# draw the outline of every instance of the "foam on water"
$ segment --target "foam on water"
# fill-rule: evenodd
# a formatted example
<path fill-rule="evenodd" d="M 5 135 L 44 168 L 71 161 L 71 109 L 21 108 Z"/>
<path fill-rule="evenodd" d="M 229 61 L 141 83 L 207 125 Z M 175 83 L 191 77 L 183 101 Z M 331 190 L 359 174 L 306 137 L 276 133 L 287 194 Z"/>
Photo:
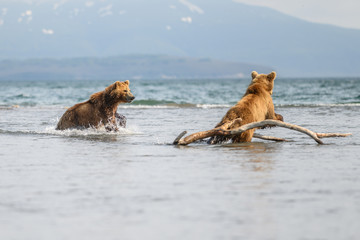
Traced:
<path fill-rule="evenodd" d="M 117 108 L 122 109 L 165 109 L 184 108 L 199 108 L 203 109 L 214 108 L 223 108 L 230 107 L 233 105 L 227 104 L 197 104 L 184 103 L 180 104 L 171 104 L 151 105 L 121 105 Z"/>
<path fill-rule="evenodd" d="M 63 136 L 109 136 L 114 135 L 112 136 L 125 135 L 129 135 L 140 134 L 140 132 L 135 131 L 130 128 L 119 128 L 119 130 L 115 132 L 116 131 L 108 131 L 104 128 L 106 127 L 96 128 L 89 128 L 80 130 L 78 129 L 57 130 L 56 130 L 54 125 L 50 127 L 48 127 L 42 132 L 36 132 L 39 134 L 45 134 Z"/>
<path fill-rule="evenodd" d="M 56 125 L 52 126 L 49 126 L 44 129 L 36 130 L 16 130 L 16 131 L 0 129 L 0 134 L 23 135 L 49 135 L 58 136 L 75 137 L 79 137 L 79 136 L 83 137 L 90 136 L 88 137 L 97 136 L 114 136 L 131 135 L 142 134 L 136 126 L 131 126 L 127 128 L 121 128 L 117 131 L 106 131 L 105 127 L 97 128 L 78 129 L 56 130 Z"/>

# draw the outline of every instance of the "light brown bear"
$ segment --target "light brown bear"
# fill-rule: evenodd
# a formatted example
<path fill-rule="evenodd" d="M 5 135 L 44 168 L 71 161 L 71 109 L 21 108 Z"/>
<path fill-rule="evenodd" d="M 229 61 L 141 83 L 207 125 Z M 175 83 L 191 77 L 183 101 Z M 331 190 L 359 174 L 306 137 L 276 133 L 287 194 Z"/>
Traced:
<path fill-rule="evenodd" d="M 241 99 L 235 106 L 231 107 L 222 119 L 215 127 L 219 127 L 226 123 L 228 123 L 238 118 L 243 119 L 239 122 L 235 122 L 226 129 L 233 129 L 252 122 L 262 121 L 266 119 L 271 119 L 283 121 L 283 117 L 279 114 L 275 114 L 272 98 L 271 96 L 273 92 L 274 80 L 276 77 L 276 73 L 272 72 L 269 74 L 259 74 L 253 70 L 252 75 L 252 80 L 245 93 Z M 246 142 L 251 142 L 255 129 L 252 129 L 233 137 L 226 137 L 216 136 L 209 139 L 208 143 L 213 144 L 224 142 L 231 139 L 233 143 Z"/>
<path fill-rule="evenodd" d="M 89 100 L 85 102 L 74 105 L 65 112 L 58 122 L 56 129 L 59 130 L 72 129 L 70 128 L 82 129 L 92 127 L 97 128 L 103 126 L 109 131 L 117 131 L 117 121 L 120 121 L 120 126 L 126 127 L 126 118 L 117 113 L 117 108 L 120 103 L 127 103 L 133 101 L 135 98 L 129 88 L 129 79 L 124 82 L 117 81 L 106 88 L 102 91 L 92 94 Z"/>

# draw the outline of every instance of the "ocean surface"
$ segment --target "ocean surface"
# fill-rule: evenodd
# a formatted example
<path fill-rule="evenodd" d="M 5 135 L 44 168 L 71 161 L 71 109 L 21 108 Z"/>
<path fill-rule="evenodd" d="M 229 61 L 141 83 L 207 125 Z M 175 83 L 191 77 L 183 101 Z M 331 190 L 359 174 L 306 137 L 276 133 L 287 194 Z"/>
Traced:
<path fill-rule="evenodd" d="M 131 240 L 146 239 L 197 240 L 201 239 L 212 240 L 242 239 L 249 240 L 356 240 L 360 238 L 360 79 L 276 79 L 273 98 L 276 112 L 283 115 L 285 121 L 305 127 L 317 132 L 334 132 L 353 133 L 349 138 L 323 138 L 325 145 L 319 145 L 305 134 L 281 128 L 256 130 L 261 134 L 285 138 L 290 142 L 273 142 L 255 139 L 251 143 L 237 144 L 208 145 L 204 143 L 195 143 L 188 146 L 175 146 L 171 144 L 179 133 L 186 130 L 190 133 L 213 128 L 230 107 L 240 99 L 250 81 L 246 79 L 200 80 L 196 79 L 180 80 L 130 80 L 130 87 L 136 98 L 135 102 L 118 106 L 118 112 L 128 117 L 127 128 L 113 134 L 102 129 L 56 131 L 55 126 L 67 107 L 88 99 L 91 94 L 102 90 L 114 81 L 0 81 L 0 239 L 9 240 Z"/>

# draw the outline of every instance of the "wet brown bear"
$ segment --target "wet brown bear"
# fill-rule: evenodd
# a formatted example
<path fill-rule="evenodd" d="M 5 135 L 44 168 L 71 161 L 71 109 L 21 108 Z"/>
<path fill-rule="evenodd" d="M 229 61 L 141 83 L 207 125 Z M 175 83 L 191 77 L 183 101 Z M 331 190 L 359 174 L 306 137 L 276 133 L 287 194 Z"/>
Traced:
<path fill-rule="evenodd" d="M 135 99 L 129 88 L 129 79 L 124 82 L 117 81 L 106 88 L 102 91 L 92 94 L 89 100 L 85 102 L 77 104 L 67 110 L 60 119 L 56 128 L 58 130 L 63 130 L 73 128 L 82 129 L 84 128 L 105 126 L 106 130 L 111 131 L 117 131 L 117 120 L 120 121 L 120 125 L 126 125 L 125 118 L 117 113 L 117 108 L 120 103 L 125 103 L 130 102 Z"/>
<path fill-rule="evenodd" d="M 239 122 L 236 122 L 228 127 L 228 129 L 232 129 L 237 128 L 245 124 L 253 122 L 262 121 L 266 119 L 274 119 L 283 121 L 283 117 L 279 114 L 275 114 L 272 98 L 271 96 L 273 91 L 274 81 L 276 77 L 276 73 L 272 72 L 269 74 L 259 74 L 253 70 L 252 75 L 252 80 L 246 91 L 246 92 L 242 98 L 235 106 L 231 107 L 222 119 L 221 122 L 216 125 L 217 128 L 224 124 L 239 118 L 243 119 Z M 209 143 L 214 144 L 227 141 L 231 139 L 233 143 L 244 142 L 251 142 L 255 129 L 253 129 L 245 132 L 240 135 L 233 137 L 223 137 L 217 136 L 210 138 Z"/>

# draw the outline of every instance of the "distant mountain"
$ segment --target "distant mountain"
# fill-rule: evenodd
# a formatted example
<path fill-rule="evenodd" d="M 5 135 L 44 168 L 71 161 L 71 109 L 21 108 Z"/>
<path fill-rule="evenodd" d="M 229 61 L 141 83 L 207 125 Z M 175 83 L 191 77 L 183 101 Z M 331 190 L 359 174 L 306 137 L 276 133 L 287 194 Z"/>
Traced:
<path fill-rule="evenodd" d="M 262 72 L 270 72 L 271 68 L 258 65 L 254 65 L 242 63 L 227 62 L 205 58 L 173 57 L 158 55 L 125 55 L 102 58 L 91 57 L 83 58 L 45 59 L 11 60 L 0 60 L 0 80 L 37 80 L 41 79 L 54 80 L 71 80 L 82 79 L 107 80 L 111 79 L 115 80 L 120 79 L 173 79 L 196 78 L 234 78 L 249 77 L 252 70 L 256 69 Z"/>
<path fill-rule="evenodd" d="M 124 0 L 120 1 L 110 0 L 79 0 L 37 1 L 31 4 L 32 1 L 18 1 L 2 0 L 0 4 L 0 59 L 27 58 L 47 58 L 102 57 L 131 54 L 147 54 L 216 59 L 233 62 L 244 62 L 271 67 L 276 70 L 280 76 L 360 76 L 360 30 L 346 29 L 329 25 L 310 23 L 267 8 L 246 5 L 229 0 L 218 1 L 212 0 Z"/>

